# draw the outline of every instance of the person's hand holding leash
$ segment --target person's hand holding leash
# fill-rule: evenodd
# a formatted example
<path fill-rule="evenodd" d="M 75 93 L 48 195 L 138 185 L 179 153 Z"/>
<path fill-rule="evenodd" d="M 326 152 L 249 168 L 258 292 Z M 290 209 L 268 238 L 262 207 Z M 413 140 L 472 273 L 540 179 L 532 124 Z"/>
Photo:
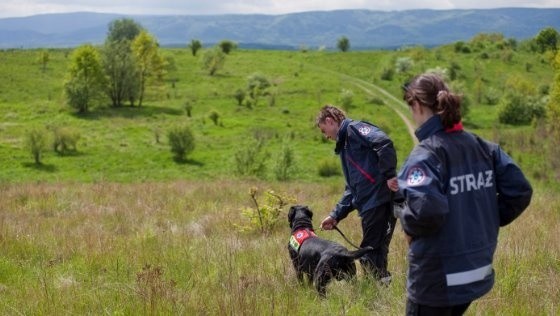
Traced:
<path fill-rule="evenodd" d="M 392 178 L 387 180 L 387 185 L 390 190 L 394 192 L 398 191 L 398 181 L 396 177 L 394 177 Z"/>
<path fill-rule="evenodd" d="M 336 220 L 330 216 L 328 216 L 321 222 L 320 227 L 321 229 L 328 230 L 332 230 L 337 224 L 337 220 Z"/>

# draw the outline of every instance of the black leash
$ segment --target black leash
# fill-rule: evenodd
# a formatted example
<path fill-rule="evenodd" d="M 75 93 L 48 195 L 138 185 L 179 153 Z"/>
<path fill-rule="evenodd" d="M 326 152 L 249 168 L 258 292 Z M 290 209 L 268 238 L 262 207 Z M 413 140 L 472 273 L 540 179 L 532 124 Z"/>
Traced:
<path fill-rule="evenodd" d="M 334 226 L 334 229 L 338 231 L 340 234 L 345 240 L 347 242 L 352 246 L 356 248 L 356 249 L 360 249 L 362 248 L 358 247 L 349 240 L 340 229 L 336 226 Z"/>

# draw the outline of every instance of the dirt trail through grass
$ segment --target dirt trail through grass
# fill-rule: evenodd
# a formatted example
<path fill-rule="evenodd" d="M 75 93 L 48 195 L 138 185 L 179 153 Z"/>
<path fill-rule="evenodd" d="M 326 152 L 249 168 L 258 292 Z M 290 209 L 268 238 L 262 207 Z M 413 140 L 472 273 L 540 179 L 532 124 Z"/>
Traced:
<path fill-rule="evenodd" d="M 357 78 L 354 78 L 346 75 L 342 75 L 355 85 L 363 90 L 370 95 L 374 95 L 381 94 L 386 97 L 386 101 L 389 107 L 395 111 L 403 121 L 407 127 L 414 144 L 417 144 L 418 142 L 414 132 L 416 128 L 414 124 L 411 120 L 407 115 L 403 113 L 403 107 L 407 112 L 408 109 L 404 103 L 400 100 L 395 97 L 385 90 L 380 87 Z M 376 93 L 371 90 L 375 90 L 379 93 Z"/>

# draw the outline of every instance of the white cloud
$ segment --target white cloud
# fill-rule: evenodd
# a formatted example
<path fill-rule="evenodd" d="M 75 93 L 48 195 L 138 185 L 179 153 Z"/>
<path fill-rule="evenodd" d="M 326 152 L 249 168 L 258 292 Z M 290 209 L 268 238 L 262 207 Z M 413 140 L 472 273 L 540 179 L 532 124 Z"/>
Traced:
<path fill-rule="evenodd" d="M 136 14 L 179 14 L 183 15 L 214 14 L 280 14 L 316 10 L 359 9 L 364 9 L 388 11 L 393 10 L 426 9 L 456 9 L 479 8 L 514 7 L 560 8 L 560 0 L 437 0 L 376 0 L 282 0 L 200 0 L 196 1 L 190 0 L 89 0 L 2 0 L 0 4 L 0 17 L 19 16 L 24 16 L 47 13 L 85 11 Z"/>

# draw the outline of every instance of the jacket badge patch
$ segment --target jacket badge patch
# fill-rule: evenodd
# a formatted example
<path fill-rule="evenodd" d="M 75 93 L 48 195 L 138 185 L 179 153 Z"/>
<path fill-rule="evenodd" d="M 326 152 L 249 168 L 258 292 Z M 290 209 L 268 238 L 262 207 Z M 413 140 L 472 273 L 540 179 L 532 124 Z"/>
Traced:
<path fill-rule="evenodd" d="M 409 171 L 407 179 L 407 184 L 410 186 L 415 186 L 419 185 L 423 183 L 426 177 L 425 173 L 423 169 L 419 167 L 414 167 Z"/>
<path fill-rule="evenodd" d="M 363 126 L 358 129 L 358 130 L 360 134 L 364 135 L 364 136 L 369 134 L 371 130 L 371 128 L 367 126 Z"/>

